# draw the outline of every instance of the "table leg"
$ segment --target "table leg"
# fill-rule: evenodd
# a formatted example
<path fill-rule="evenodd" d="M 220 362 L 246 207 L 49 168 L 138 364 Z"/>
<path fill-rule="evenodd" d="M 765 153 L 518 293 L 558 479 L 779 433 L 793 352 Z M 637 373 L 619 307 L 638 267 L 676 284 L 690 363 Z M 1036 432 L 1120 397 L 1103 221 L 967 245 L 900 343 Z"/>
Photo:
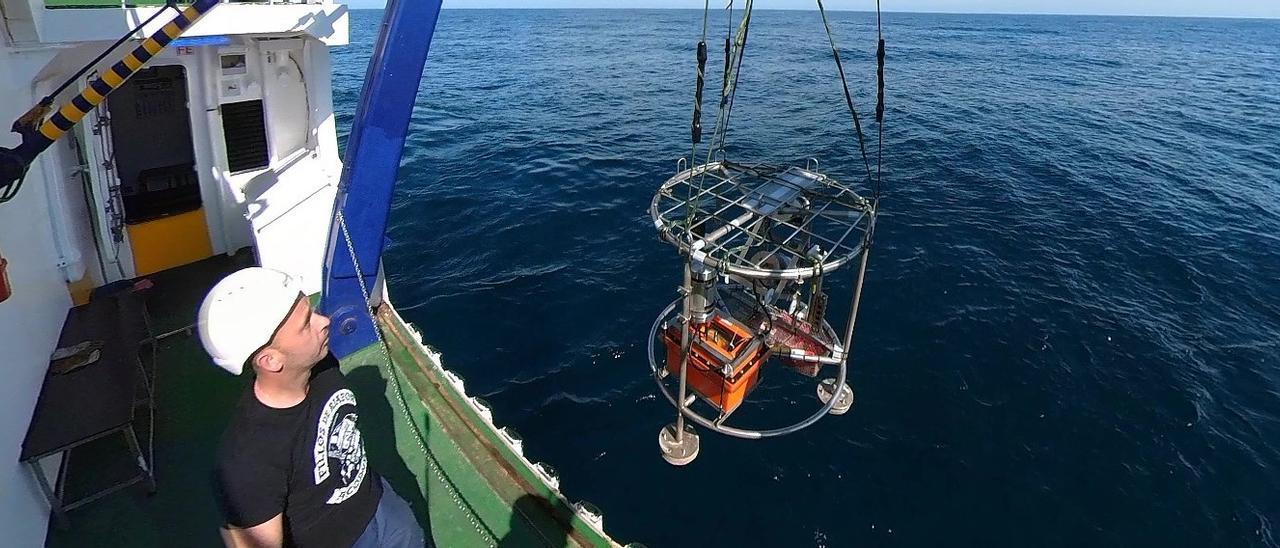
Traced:
<path fill-rule="evenodd" d="M 142 452 L 132 424 L 129 424 L 124 430 L 125 436 L 131 451 L 134 455 L 139 466 L 144 474 L 149 493 L 155 493 L 156 489 L 156 483 L 149 464 L 145 459 Z"/>
<path fill-rule="evenodd" d="M 145 394 L 145 398 L 141 399 L 135 399 L 134 404 L 135 408 L 144 405 L 150 408 L 154 408 L 155 404 L 155 397 L 154 380 L 151 375 L 147 370 L 145 363 L 141 356 L 137 356 L 136 365 L 141 377 L 141 381 Z M 153 357 L 152 364 L 153 370 L 156 365 Z M 135 388 L 135 396 L 136 394 L 136 386 Z"/>
<path fill-rule="evenodd" d="M 37 458 L 27 462 L 47 500 L 55 517 L 57 526 L 62 529 L 69 527 L 69 519 L 64 509 L 60 498 L 50 485 Z"/>

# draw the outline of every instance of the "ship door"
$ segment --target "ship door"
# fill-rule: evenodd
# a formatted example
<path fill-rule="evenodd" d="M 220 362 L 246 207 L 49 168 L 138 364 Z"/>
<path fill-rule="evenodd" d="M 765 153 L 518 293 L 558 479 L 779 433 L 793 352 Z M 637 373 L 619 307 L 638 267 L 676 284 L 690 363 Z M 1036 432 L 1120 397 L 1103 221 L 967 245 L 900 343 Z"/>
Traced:
<path fill-rule="evenodd" d="M 136 275 L 141 276 L 201 260 L 213 255 L 196 169 L 189 111 L 185 68 L 181 66 L 158 66 L 144 69 L 128 80 L 109 97 L 108 104 L 114 170 L 119 182 L 119 193 L 123 205 L 125 227 L 133 257 Z"/>

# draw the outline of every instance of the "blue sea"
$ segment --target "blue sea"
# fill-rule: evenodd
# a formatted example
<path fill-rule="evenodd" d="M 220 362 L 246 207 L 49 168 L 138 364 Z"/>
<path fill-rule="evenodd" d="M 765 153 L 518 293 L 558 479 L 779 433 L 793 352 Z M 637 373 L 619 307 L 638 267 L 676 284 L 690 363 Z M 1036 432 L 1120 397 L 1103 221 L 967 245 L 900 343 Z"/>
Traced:
<path fill-rule="evenodd" d="M 657 238 L 646 211 L 653 193 L 687 153 L 701 11 L 457 11 L 443 12 L 427 66 L 395 197 L 385 261 L 394 302 L 476 394 L 491 402 L 498 422 L 522 433 L 527 455 L 558 468 L 566 494 L 601 507 L 612 536 L 653 546 L 1280 546 L 1280 21 L 1109 17 L 885 14 L 887 110 L 884 132 L 885 194 L 849 373 L 858 398 L 852 411 L 787 438 L 750 442 L 703 433 L 700 458 L 685 468 L 669 467 L 657 453 L 656 435 L 675 415 L 650 378 L 645 354 L 648 328 L 680 284 L 680 256 Z M 862 163 L 817 11 L 757 11 L 753 22 L 727 142 L 730 159 L 797 163 L 814 156 L 828 173 L 856 183 Z M 816 409 L 810 379 L 773 368 L 750 406 L 731 419 L 741 425 L 781 425 Z M 342 133 L 349 128 L 381 12 L 354 11 L 350 45 L 336 52 L 334 98 Z M 873 111 L 875 20 L 871 13 L 831 13 L 858 106 Z M 727 21 L 719 11 L 711 17 L 709 73 L 716 74 Z M 834 276 L 832 317 L 843 315 L 853 271 Z M 720 83 L 713 75 L 707 92 L 708 134 Z"/>

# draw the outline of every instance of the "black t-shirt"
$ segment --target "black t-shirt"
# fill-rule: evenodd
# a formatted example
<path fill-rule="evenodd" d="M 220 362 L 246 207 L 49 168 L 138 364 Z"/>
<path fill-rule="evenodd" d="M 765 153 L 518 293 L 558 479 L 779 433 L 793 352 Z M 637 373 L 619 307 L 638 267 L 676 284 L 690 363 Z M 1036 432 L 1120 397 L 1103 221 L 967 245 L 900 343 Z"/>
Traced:
<path fill-rule="evenodd" d="M 330 354 L 313 369 L 306 399 L 287 410 L 268 407 L 257 400 L 251 385 L 247 388 L 222 439 L 215 469 L 215 489 L 227 524 L 241 528 L 257 526 L 283 512 L 287 546 L 350 546 L 363 532 L 373 516 L 382 493 L 379 477 L 369 468 L 358 423 L 356 400 L 337 366 L 337 360 Z"/>

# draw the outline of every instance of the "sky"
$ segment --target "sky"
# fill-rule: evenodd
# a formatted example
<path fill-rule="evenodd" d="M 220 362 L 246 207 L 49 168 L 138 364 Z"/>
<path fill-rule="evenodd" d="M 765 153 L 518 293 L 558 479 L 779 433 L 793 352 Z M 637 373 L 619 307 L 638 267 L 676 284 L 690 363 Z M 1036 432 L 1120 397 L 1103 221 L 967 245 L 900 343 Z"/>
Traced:
<path fill-rule="evenodd" d="M 1194 16 L 1260 17 L 1280 18 L 1280 0 L 881 0 L 884 11 L 978 13 L 1040 13 L 1118 15 Z M 619 6 L 618 0 L 444 0 L 445 8 L 610 8 Z M 678 8 L 701 9 L 704 3 L 699 0 L 635 0 L 624 5 L 629 8 Z M 814 0 L 755 0 L 756 9 L 816 9 Z M 823 0 L 827 9 L 874 10 L 874 0 Z M 386 0 L 336 0 L 347 3 L 351 8 L 382 8 Z M 723 5 L 725 0 L 713 0 L 712 5 Z"/>

